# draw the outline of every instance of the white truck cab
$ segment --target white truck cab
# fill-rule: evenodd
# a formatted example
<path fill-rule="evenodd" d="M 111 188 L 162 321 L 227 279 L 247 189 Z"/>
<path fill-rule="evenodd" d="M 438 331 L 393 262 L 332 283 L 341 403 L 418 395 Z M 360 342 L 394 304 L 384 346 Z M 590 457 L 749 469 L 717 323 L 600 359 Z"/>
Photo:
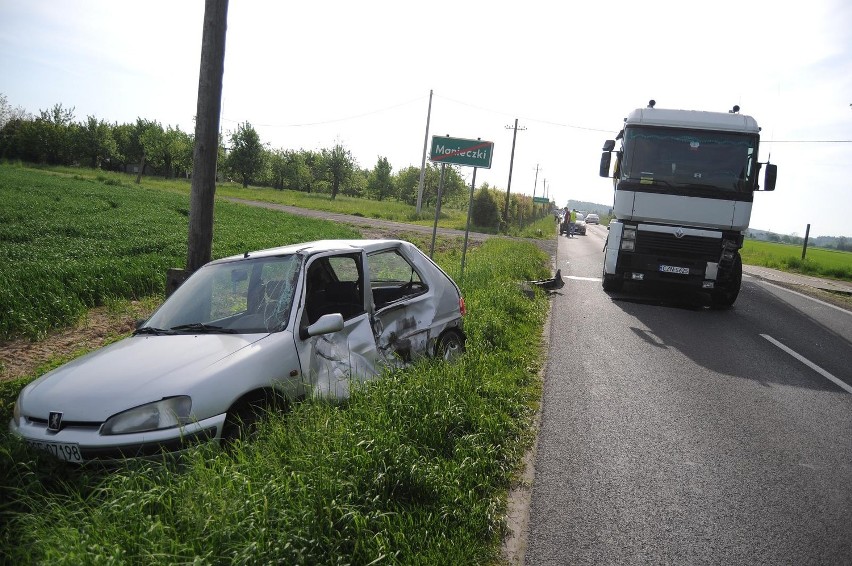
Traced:
<path fill-rule="evenodd" d="M 750 218 L 754 192 L 760 189 L 757 181 L 761 166 L 765 165 L 763 191 L 774 191 L 777 169 L 775 165 L 757 163 L 760 129 L 753 117 L 739 114 L 739 106 L 727 113 L 655 108 L 653 99 L 647 107 L 633 110 L 624 121 L 624 127 L 615 140 L 605 141 L 599 175 L 612 178 L 615 189 L 613 215 L 606 246 L 602 282 L 605 291 L 618 291 L 626 280 L 647 285 L 668 283 L 693 287 L 710 293 L 712 307 L 729 308 L 736 300 L 741 285 L 742 265 L 739 253 Z M 611 167 L 614 152 L 616 165 Z M 622 143 L 616 150 L 616 140 Z"/>

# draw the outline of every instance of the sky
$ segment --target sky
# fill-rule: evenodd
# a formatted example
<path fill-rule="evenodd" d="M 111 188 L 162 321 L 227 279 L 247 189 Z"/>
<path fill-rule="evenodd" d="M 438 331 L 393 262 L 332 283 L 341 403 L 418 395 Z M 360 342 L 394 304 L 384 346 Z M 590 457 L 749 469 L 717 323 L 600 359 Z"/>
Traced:
<path fill-rule="evenodd" d="M 612 181 L 597 176 L 602 142 L 615 136 L 628 113 L 654 99 L 658 108 L 728 111 L 736 104 L 762 127 L 759 161 L 778 164 L 777 190 L 756 194 L 750 227 L 803 236 L 809 223 L 811 236 L 852 236 L 852 184 L 848 170 L 852 157 L 852 3 L 847 0 L 812 0 L 806 3 L 769 0 L 555 2 L 452 2 L 317 0 L 302 2 L 234 0 L 229 3 L 221 126 L 225 136 L 248 121 L 270 148 L 318 150 L 342 143 L 364 169 L 386 156 L 395 171 L 421 164 L 425 141 L 434 135 L 486 140 L 495 143 L 491 169 L 477 169 L 476 187 L 485 182 L 505 192 L 511 171 L 511 192 L 550 197 L 561 207 L 570 199 L 612 205 Z M 134 123 L 139 116 L 194 133 L 204 2 L 200 0 L 148 0 L 140 4 L 111 0 L 0 0 L 0 91 L 11 105 L 35 113 L 59 103 L 74 110 L 76 122 L 91 115 L 109 122 Z M 470 183 L 473 169 L 462 167 L 461 172 Z"/>

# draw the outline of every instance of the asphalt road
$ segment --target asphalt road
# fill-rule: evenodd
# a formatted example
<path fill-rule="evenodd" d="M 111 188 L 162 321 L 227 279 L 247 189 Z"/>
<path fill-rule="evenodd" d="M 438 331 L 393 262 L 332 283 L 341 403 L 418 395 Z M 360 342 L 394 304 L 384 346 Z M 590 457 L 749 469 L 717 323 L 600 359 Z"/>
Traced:
<path fill-rule="evenodd" d="M 550 343 L 531 496 L 525 563 L 531 566 L 581 564 L 852 564 L 852 313 L 747 277 L 733 310 L 713 311 L 695 302 L 695 296 L 643 293 L 626 285 L 624 292 L 607 296 L 599 284 L 606 227 L 590 225 L 587 237 L 559 238 L 557 262 L 567 283 L 552 300 Z"/>

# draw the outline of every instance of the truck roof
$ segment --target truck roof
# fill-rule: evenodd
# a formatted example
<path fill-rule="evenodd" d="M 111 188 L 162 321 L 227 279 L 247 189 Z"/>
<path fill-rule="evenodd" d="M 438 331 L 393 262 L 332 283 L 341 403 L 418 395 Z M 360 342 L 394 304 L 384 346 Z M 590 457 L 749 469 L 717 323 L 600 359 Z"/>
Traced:
<path fill-rule="evenodd" d="M 689 110 L 646 108 L 639 108 L 632 111 L 625 120 L 625 126 L 636 125 L 662 126 L 690 128 L 748 133 L 758 133 L 760 130 L 755 119 L 750 116 L 736 113 L 729 113 Z"/>

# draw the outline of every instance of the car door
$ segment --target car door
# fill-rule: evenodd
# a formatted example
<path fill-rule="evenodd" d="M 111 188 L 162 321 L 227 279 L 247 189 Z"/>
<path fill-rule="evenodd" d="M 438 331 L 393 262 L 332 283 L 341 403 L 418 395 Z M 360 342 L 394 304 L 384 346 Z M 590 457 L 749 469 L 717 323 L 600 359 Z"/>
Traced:
<path fill-rule="evenodd" d="M 395 247 L 370 253 L 368 257 L 369 278 L 375 310 L 374 324 L 379 351 L 387 358 L 405 362 L 428 353 L 430 334 L 430 325 L 435 315 L 435 307 L 432 293 L 425 279 L 410 260 Z"/>
<path fill-rule="evenodd" d="M 322 253 L 309 257 L 303 272 L 300 308 L 297 318 L 299 327 L 294 334 L 304 380 L 308 389 L 313 396 L 336 399 L 348 398 L 351 380 L 361 381 L 374 377 L 380 369 L 381 356 L 378 350 L 370 319 L 370 306 L 364 293 L 365 283 L 363 251 L 348 251 L 344 253 Z M 340 312 L 344 320 L 343 330 L 317 336 L 306 336 L 305 330 L 322 316 Z"/>

